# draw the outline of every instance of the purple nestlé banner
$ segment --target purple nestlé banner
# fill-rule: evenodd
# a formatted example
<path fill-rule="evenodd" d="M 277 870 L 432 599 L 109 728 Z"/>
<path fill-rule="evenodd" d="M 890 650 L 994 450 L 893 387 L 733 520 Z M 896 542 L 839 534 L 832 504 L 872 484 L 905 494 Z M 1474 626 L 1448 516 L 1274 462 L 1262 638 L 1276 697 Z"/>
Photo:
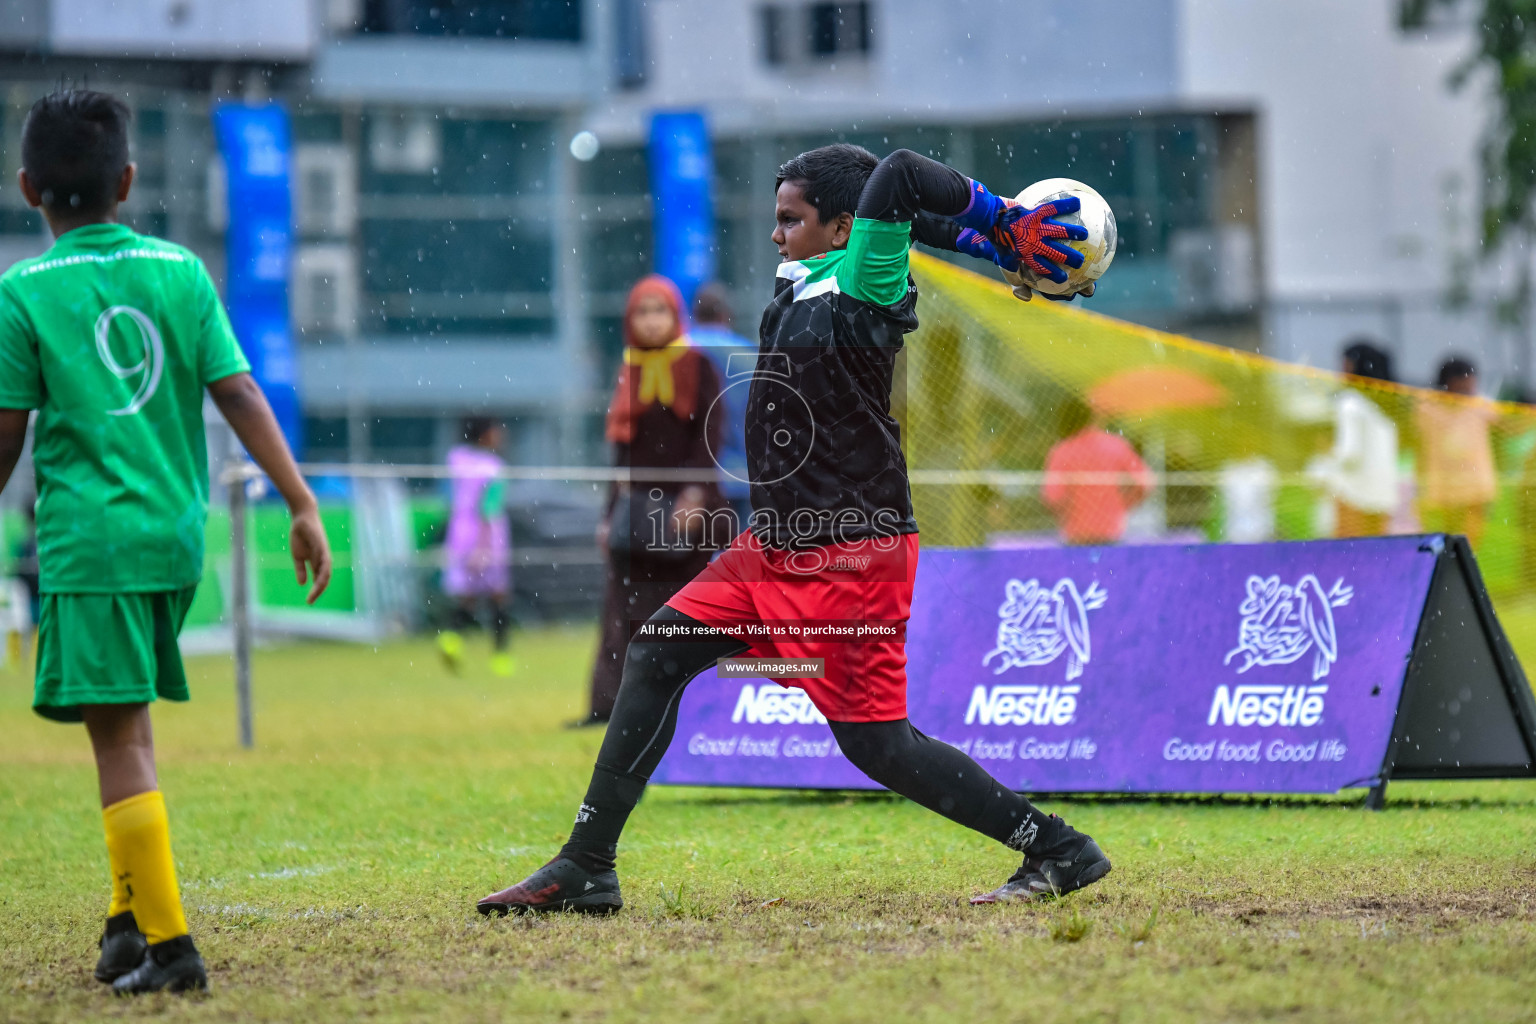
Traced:
<path fill-rule="evenodd" d="M 1331 792 L 1374 779 L 1381 767 L 1435 560 L 1423 536 L 1291 543 L 1014 550 L 934 549 L 922 551 L 907 642 L 910 718 L 919 729 L 966 751 L 1004 783 L 1019 790 L 1111 792 Z M 719 680 L 711 669 L 690 684 L 681 704 L 677 734 L 654 779 L 661 783 L 794 788 L 878 788 L 842 756 L 822 718 L 802 691 L 764 680 Z"/>

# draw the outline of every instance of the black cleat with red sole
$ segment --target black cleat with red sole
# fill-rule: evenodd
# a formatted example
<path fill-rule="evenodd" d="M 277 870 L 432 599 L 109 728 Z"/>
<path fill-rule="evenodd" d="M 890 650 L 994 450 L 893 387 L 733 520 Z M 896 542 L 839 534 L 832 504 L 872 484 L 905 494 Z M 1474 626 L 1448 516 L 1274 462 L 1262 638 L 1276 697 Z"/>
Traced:
<path fill-rule="evenodd" d="M 1107 875 L 1111 869 L 1110 861 L 1090 837 L 1064 825 L 1061 834 L 1049 847 L 1043 849 L 1029 848 L 1020 869 L 1002 886 L 988 893 L 970 899 L 971 904 L 980 904 L 1057 898 L 1090 885 Z"/>
<path fill-rule="evenodd" d="M 576 912 L 594 914 L 610 914 L 623 907 L 616 871 L 611 870 L 595 873 L 590 872 L 568 858 L 557 856 L 518 884 L 484 898 L 477 903 L 477 910 L 483 915 L 523 914 L 529 912 Z"/>

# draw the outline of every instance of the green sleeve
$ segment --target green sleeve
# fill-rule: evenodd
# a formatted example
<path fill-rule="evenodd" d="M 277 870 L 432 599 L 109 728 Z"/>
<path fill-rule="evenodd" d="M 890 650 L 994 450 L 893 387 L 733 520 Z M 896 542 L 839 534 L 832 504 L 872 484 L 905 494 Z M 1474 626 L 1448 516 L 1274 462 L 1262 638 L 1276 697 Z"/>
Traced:
<path fill-rule="evenodd" d="M 505 481 L 498 479 L 488 482 L 482 498 L 480 511 L 482 516 L 487 519 L 492 519 L 501 515 L 504 510 Z"/>
<path fill-rule="evenodd" d="M 887 221 L 855 218 L 842 266 L 838 269 L 838 286 L 840 291 L 862 301 L 880 305 L 894 305 L 907 294 L 911 223 L 907 221 Z"/>
<path fill-rule="evenodd" d="M 0 408 L 15 409 L 32 409 L 40 407 L 44 402 L 45 392 L 36 340 L 19 302 L 8 287 L 0 285 Z"/>
<path fill-rule="evenodd" d="M 203 264 L 197 261 L 195 275 L 196 306 L 200 320 L 199 367 L 200 378 L 203 385 L 240 373 L 249 372 L 250 366 L 236 338 L 227 314 L 214 285 Z"/>

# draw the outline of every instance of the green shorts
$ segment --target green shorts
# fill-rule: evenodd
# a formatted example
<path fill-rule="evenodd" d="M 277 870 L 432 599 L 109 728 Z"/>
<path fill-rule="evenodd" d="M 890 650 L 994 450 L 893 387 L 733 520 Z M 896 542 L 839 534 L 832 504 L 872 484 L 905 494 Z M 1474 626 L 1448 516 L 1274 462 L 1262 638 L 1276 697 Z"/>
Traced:
<path fill-rule="evenodd" d="M 158 698 L 183 702 L 190 698 L 177 640 L 197 587 L 169 591 L 101 594 L 44 593 L 41 598 L 33 708 L 41 716 L 63 722 L 81 722 L 80 705 L 151 703 Z"/>

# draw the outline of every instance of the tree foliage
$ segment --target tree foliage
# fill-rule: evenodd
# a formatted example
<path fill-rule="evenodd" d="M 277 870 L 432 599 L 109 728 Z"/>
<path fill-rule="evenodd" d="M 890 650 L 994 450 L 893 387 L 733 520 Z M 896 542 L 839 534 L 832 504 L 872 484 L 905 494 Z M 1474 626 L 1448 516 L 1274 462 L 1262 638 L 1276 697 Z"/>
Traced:
<path fill-rule="evenodd" d="M 1496 111 L 1488 124 L 1482 146 L 1482 239 L 1486 251 L 1491 251 L 1513 235 L 1530 237 L 1536 229 L 1536 117 L 1536 0 L 1399 0 L 1399 18 L 1404 28 L 1423 28 L 1440 18 L 1457 15 L 1478 7 L 1474 50 L 1452 75 L 1450 85 L 1463 89 L 1474 74 L 1485 69 L 1491 74 Z"/>

